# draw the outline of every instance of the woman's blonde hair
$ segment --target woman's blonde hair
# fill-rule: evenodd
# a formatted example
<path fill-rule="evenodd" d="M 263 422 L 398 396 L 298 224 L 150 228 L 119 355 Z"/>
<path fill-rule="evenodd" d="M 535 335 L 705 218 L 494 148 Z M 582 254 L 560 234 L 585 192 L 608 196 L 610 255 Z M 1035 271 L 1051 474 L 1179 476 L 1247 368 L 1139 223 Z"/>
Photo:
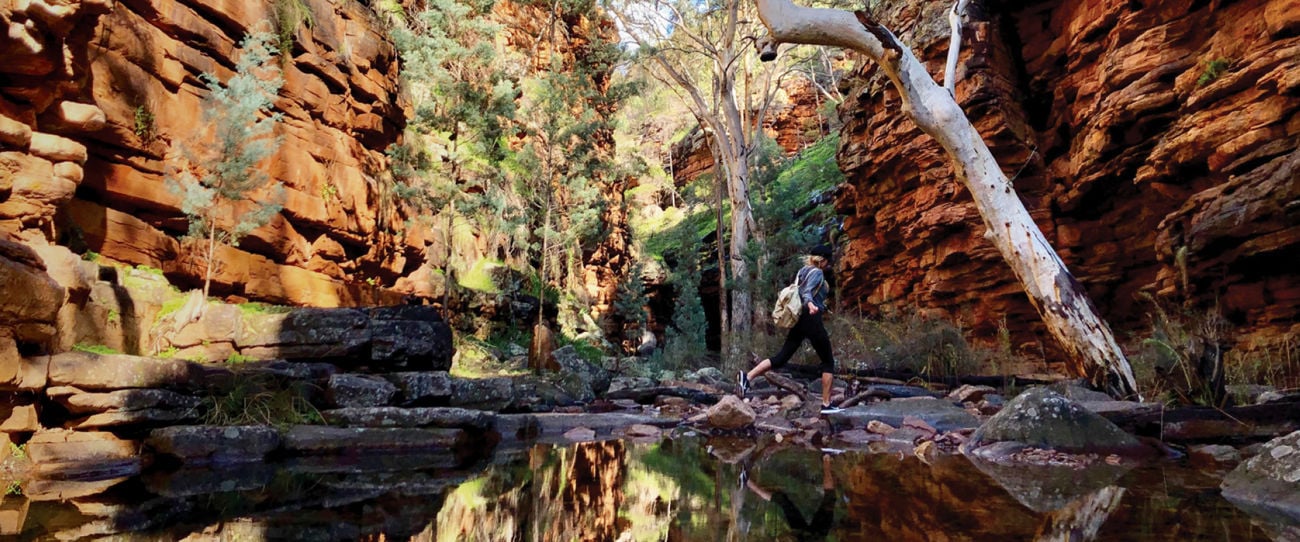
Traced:
<path fill-rule="evenodd" d="M 827 259 L 821 256 L 815 255 L 806 255 L 805 258 L 805 264 L 811 266 L 816 266 L 820 267 Z"/>

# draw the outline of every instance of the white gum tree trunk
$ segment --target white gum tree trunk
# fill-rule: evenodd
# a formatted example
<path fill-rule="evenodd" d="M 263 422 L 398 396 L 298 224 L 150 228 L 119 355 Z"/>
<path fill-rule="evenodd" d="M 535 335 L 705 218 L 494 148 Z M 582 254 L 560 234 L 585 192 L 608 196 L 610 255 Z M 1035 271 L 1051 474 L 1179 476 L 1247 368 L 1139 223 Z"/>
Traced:
<path fill-rule="evenodd" d="M 760 17 L 775 45 L 781 43 L 838 46 L 859 51 L 878 63 L 900 93 L 903 111 L 926 133 L 934 138 L 950 155 L 956 174 L 969 190 L 987 229 L 986 235 L 1009 264 L 1053 336 L 1065 350 L 1070 371 L 1117 397 L 1137 396 L 1132 370 L 1108 326 L 1097 314 L 1082 285 L 1071 274 L 1031 218 L 983 140 L 949 90 L 938 85 L 908 47 L 864 12 L 800 7 L 787 0 L 756 0 Z M 946 82 L 955 89 L 951 75 Z"/>

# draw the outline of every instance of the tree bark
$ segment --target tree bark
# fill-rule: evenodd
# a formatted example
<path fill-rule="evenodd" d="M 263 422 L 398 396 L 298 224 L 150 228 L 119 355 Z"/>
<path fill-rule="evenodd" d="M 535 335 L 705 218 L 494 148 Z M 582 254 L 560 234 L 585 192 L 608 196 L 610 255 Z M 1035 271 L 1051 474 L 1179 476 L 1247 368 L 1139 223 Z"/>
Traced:
<path fill-rule="evenodd" d="M 937 84 L 909 48 L 902 45 L 890 31 L 874 21 L 869 13 L 799 7 L 788 0 L 756 0 L 760 17 L 776 42 L 836 46 L 857 50 L 878 63 L 900 93 L 903 110 L 921 130 L 935 139 L 951 157 L 956 175 L 969 190 L 986 227 L 985 235 L 996 247 L 1012 269 L 1052 335 L 1065 350 L 1070 371 L 1117 397 L 1136 396 L 1136 385 L 1130 367 L 1107 324 L 1097 314 L 1084 289 L 1059 258 L 1032 219 L 976 129 L 958 105 L 952 93 Z"/>

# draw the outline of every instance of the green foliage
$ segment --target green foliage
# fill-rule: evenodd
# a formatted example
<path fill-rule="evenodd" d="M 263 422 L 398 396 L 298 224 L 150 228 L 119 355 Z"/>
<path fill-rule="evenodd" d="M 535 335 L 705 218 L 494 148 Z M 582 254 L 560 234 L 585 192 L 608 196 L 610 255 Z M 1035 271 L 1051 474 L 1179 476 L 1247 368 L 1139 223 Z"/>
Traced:
<path fill-rule="evenodd" d="M 179 311 L 185 304 L 187 300 L 187 296 L 183 295 L 174 295 L 166 299 L 161 306 L 157 315 L 156 318 L 159 321 Z"/>
<path fill-rule="evenodd" d="M 1226 72 L 1229 67 L 1231 62 L 1229 59 L 1220 57 L 1212 60 L 1207 60 L 1202 62 L 1203 70 L 1197 81 L 1197 86 L 1199 87 L 1207 85 L 1213 82 Z"/>
<path fill-rule="evenodd" d="M 284 382 L 270 375 L 251 371 L 245 373 L 237 372 L 232 379 L 230 389 L 213 390 L 202 399 L 203 424 L 228 426 L 235 425 L 265 425 L 281 427 L 291 425 L 323 423 L 323 417 L 309 399 L 315 390 L 308 383 L 294 381 Z"/>
<path fill-rule="evenodd" d="M 24 460 L 28 459 L 25 444 L 16 444 L 10 441 L 9 446 L 9 456 L 17 460 Z"/>
<path fill-rule="evenodd" d="M 256 302 L 249 302 L 245 303 L 240 303 L 238 307 L 242 314 L 286 314 L 292 311 L 293 307 Z"/>
<path fill-rule="evenodd" d="M 303 0 L 276 0 L 273 6 L 276 31 L 276 42 L 281 62 L 285 62 L 292 57 L 292 51 L 295 35 L 300 27 L 311 28 L 314 24 L 314 17 L 310 8 Z"/>
<path fill-rule="evenodd" d="M 73 346 L 73 350 L 76 351 L 85 352 L 102 355 L 121 354 L 121 352 L 109 346 L 98 344 L 77 343 Z"/>
<path fill-rule="evenodd" d="M 140 140 L 147 143 L 152 141 L 156 137 L 155 128 L 155 118 L 153 112 L 143 105 L 135 107 L 134 114 L 134 133 Z"/>
<path fill-rule="evenodd" d="M 175 346 L 171 346 L 155 354 L 156 357 L 166 359 L 170 359 L 175 357 L 179 353 L 180 349 Z"/>
<path fill-rule="evenodd" d="M 10 481 L 7 485 L 4 494 L 6 496 L 22 496 L 22 482 L 16 480 L 14 481 Z"/>
<path fill-rule="evenodd" d="M 99 253 L 92 251 L 87 251 L 80 256 L 82 260 L 94 263 L 99 261 L 100 257 Z"/>
<path fill-rule="evenodd" d="M 484 293 L 500 293 L 500 289 L 493 279 L 492 270 L 499 267 L 503 264 L 498 261 L 482 259 L 475 262 L 471 268 L 465 273 L 460 276 L 459 281 L 460 286 Z"/>
<path fill-rule="evenodd" d="M 1224 347 L 1229 326 L 1216 309 L 1197 311 L 1188 307 L 1174 308 L 1144 292 L 1141 296 L 1152 304 L 1150 334 L 1140 340 L 1140 350 L 1130 361 L 1140 390 L 1148 397 L 1162 397 L 1167 400 L 1190 404 L 1221 406 L 1225 396 Z"/>
<path fill-rule="evenodd" d="M 323 184 L 320 191 L 320 196 L 322 200 L 331 201 L 337 199 L 338 190 L 336 186 L 332 184 Z"/>
<path fill-rule="evenodd" d="M 271 113 L 272 104 L 283 82 L 279 67 L 269 61 L 274 52 L 269 47 L 274 37 L 268 34 L 251 34 L 241 42 L 242 53 L 233 76 L 223 85 L 213 74 L 205 73 L 199 76 L 209 87 L 196 137 L 182 148 L 186 160 L 170 172 L 167 178 L 168 189 L 181 198 L 181 209 L 189 221 L 189 235 L 194 238 L 237 246 L 241 238 L 269 221 L 280 212 L 284 186 L 256 168 L 260 163 L 275 152 L 280 140 L 271 136 L 273 128 L 282 118 L 281 113 Z M 209 276 L 214 265 L 213 254 L 209 251 L 207 264 Z"/>
<path fill-rule="evenodd" d="M 971 374 L 977 371 L 990 354 L 967 343 L 961 328 L 950 321 L 924 317 L 915 313 L 877 320 L 857 319 L 844 315 L 828 320 L 828 330 L 832 338 L 837 360 L 858 364 L 860 368 L 874 368 L 915 373 L 920 376 L 945 377 Z"/>
<path fill-rule="evenodd" d="M 708 327 L 697 285 L 701 282 L 698 257 L 687 251 L 678 269 L 670 278 L 675 294 L 676 303 L 673 310 L 672 325 L 665 330 L 664 348 L 656 354 L 656 360 L 663 368 L 673 370 L 698 367 L 702 359 L 708 354 L 706 338 Z"/>
<path fill-rule="evenodd" d="M 561 347 L 572 345 L 580 358 L 587 362 L 600 367 L 603 358 L 606 354 L 601 348 L 587 341 L 578 339 L 571 338 L 562 334 L 557 337 L 557 347 Z"/>
<path fill-rule="evenodd" d="M 119 311 L 115 309 L 110 309 L 107 315 L 107 322 L 112 324 L 116 324 L 121 322 L 121 315 Z"/>
<path fill-rule="evenodd" d="M 647 319 L 645 308 L 647 298 L 642 264 L 636 263 L 629 270 L 623 281 L 618 286 L 614 302 L 614 311 L 626 326 L 634 326 L 637 330 L 646 323 Z"/>
<path fill-rule="evenodd" d="M 1227 384 L 1237 385 L 1248 384 L 1261 384 L 1283 389 L 1300 388 L 1300 343 L 1293 334 L 1288 333 L 1278 338 L 1258 343 L 1253 342 L 1228 352 L 1225 358 L 1225 375 Z"/>
<path fill-rule="evenodd" d="M 226 357 L 225 363 L 230 364 L 239 364 L 246 363 L 252 361 L 256 361 L 256 359 L 252 357 L 244 355 L 238 352 L 233 352 Z"/>

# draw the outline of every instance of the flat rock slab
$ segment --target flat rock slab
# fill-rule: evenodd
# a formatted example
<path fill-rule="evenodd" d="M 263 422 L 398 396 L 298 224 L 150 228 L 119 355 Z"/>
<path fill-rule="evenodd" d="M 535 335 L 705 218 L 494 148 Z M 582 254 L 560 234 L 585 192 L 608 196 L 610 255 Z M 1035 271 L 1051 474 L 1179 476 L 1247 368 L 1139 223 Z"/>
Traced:
<path fill-rule="evenodd" d="M 185 360 L 154 358 L 117 354 L 103 355 L 85 352 L 73 351 L 51 356 L 49 364 L 49 385 L 54 386 L 70 386 L 86 390 L 114 390 L 136 388 L 187 388 L 200 382 L 204 373 L 200 365 Z"/>
<path fill-rule="evenodd" d="M 321 413 L 329 424 L 337 426 L 358 427 L 404 427 L 411 428 L 424 427 L 457 428 L 478 431 L 486 431 L 495 428 L 497 414 L 489 412 L 451 407 L 424 407 L 420 408 L 376 407 L 374 408 L 347 408 L 325 411 Z"/>
<path fill-rule="evenodd" d="M 279 447 L 281 440 L 279 433 L 274 428 L 262 426 L 176 426 L 154 430 L 146 440 L 146 445 L 159 453 L 174 456 L 189 464 L 204 464 L 215 463 L 222 464 L 260 461 L 269 453 Z"/>
<path fill-rule="evenodd" d="M 836 426 L 848 425 L 857 428 L 866 427 L 870 421 L 875 420 L 896 427 L 901 427 L 906 417 L 917 417 L 941 432 L 949 432 L 961 429 L 978 427 L 981 423 L 974 415 L 948 401 L 935 398 L 917 398 L 904 400 L 895 400 L 855 406 L 829 416 L 829 420 Z"/>
<path fill-rule="evenodd" d="M 160 389 L 140 389 L 120 390 L 103 393 L 87 392 L 68 386 L 49 388 L 46 395 L 62 404 L 70 413 L 77 414 L 97 413 L 115 410 L 138 410 L 152 408 L 175 409 L 179 408 L 188 409 L 197 408 L 202 401 L 196 397 Z"/>
<path fill-rule="evenodd" d="M 340 455 L 382 451 L 393 452 L 408 452 L 457 449 L 467 443 L 465 431 L 458 429 L 430 428 L 344 428 L 324 426 L 294 426 L 283 434 L 283 449 L 291 454 L 308 455 Z"/>
<path fill-rule="evenodd" d="M 103 412 L 69 422 L 69 428 L 80 430 L 100 429 L 110 427 L 142 427 L 170 425 L 180 422 L 190 422 L 197 421 L 199 417 L 197 409 L 165 409 L 148 408 L 137 410 L 127 410 Z"/>
<path fill-rule="evenodd" d="M 639 424 L 661 427 L 675 427 L 680 421 L 674 418 L 661 418 L 645 415 L 619 412 L 609 413 L 572 413 L 507 414 L 498 416 L 498 429 L 504 437 L 530 438 L 529 434 L 535 432 L 538 438 L 544 440 L 549 439 L 556 440 L 570 430 L 581 427 L 593 430 L 598 438 L 610 436 L 617 430 Z M 516 436 L 522 432 L 524 437 Z"/>
<path fill-rule="evenodd" d="M 138 442 L 119 438 L 110 433 L 94 431 L 75 431 L 59 429 L 36 432 L 26 444 L 26 453 L 34 464 L 74 463 L 79 462 L 93 463 L 137 458 Z"/>
<path fill-rule="evenodd" d="M 397 393 L 397 387 L 385 379 L 369 375 L 353 374 L 333 374 L 328 381 L 327 397 L 338 407 L 349 408 L 378 407 L 388 405 Z"/>

